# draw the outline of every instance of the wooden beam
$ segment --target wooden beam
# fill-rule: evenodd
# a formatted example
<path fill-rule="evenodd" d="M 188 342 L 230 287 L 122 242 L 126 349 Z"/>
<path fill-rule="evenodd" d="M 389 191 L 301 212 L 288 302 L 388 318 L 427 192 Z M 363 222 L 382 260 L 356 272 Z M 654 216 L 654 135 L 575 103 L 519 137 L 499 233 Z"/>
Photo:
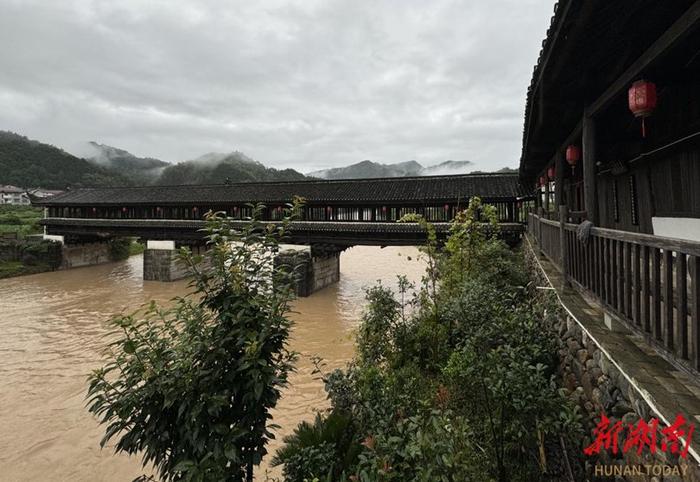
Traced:
<path fill-rule="evenodd" d="M 633 63 L 594 101 L 588 107 L 588 116 L 594 116 L 598 114 L 610 104 L 620 92 L 628 88 L 632 81 L 662 55 L 666 51 L 687 36 L 700 22 L 700 0 L 696 0 L 694 4 L 668 29 Z M 565 149 L 568 144 L 574 144 L 581 135 L 583 128 L 582 122 L 579 122 L 572 130 L 560 147 Z"/>
<path fill-rule="evenodd" d="M 663 54 L 689 34 L 700 22 L 700 1 L 697 1 L 634 62 L 630 65 L 620 77 L 608 87 L 600 97 L 590 105 L 589 115 L 595 115 L 608 106 L 620 92 L 628 88 L 631 82 Z"/>
<path fill-rule="evenodd" d="M 585 207 L 587 215 L 587 219 L 595 225 L 598 225 L 598 220 L 596 188 L 596 131 L 595 120 L 585 111 L 582 123 L 582 146 L 584 193 Z"/>

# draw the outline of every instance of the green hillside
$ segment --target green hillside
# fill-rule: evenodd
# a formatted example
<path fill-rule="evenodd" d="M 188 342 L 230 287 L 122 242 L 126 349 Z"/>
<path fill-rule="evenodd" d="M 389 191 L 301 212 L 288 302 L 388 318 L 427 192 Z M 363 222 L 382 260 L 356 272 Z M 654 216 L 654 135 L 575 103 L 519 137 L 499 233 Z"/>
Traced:
<path fill-rule="evenodd" d="M 41 187 L 49 189 L 61 189 L 81 187 L 120 185 L 129 184 L 128 179 L 119 173 L 94 164 L 74 156 L 54 146 L 38 142 L 17 134 L 0 130 L 0 184 L 8 184 L 23 187 Z"/>
<path fill-rule="evenodd" d="M 84 157 L 98 165 L 106 168 L 114 172 L 117 172 L 131 180 L 135 184 L 152 184 L 157 180 L 164 168 L 170 166 L 168 162 L 153 158 L 144 158 L 136 156 L 125 150 L 91 141 L 87 145 L 92 152 Z"/>
<path fill-rule="evenodd" d="M 227 154 L 208 154 L 197 159 L 178 163 L 165 168 L 161 174 L 157 184 L 166 185 L 193 184 L 220 184 L 226 182 L 281 181 L 292 180 L 301 180 L 306 178 L 304 175 L 292 169 L 279 170 L 274 168 L 269 168 L 239 152 Z"/>

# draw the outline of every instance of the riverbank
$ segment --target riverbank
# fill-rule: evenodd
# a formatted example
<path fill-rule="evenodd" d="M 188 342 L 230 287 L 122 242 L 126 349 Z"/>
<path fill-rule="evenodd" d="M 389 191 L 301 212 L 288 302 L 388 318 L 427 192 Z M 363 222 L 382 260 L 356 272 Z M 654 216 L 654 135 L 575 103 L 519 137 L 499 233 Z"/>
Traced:
<path fill-rule="evenodd" d="M 0 240 L 0 279 L 58 270 L 63 264 L 63 247 L 61 243 L 54 241 L 40 239 L 37 235 L 14 239 L 8 239 Z M 108 240 L 107 250 L 110 261 L 120 261 L 144 252 L 145 246 L 134 239 L 128 238 Z"/>

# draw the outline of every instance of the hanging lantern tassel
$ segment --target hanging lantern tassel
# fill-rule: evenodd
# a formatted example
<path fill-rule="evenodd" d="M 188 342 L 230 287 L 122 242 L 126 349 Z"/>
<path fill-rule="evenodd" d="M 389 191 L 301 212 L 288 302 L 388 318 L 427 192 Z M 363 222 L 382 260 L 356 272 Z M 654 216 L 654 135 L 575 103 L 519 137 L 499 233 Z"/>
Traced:
<path fill-rule="evenodd" d="M 657 104 L 657 95 L 655 83 L 643 80 L 638 80 L 632 84 L 628 91 L 628 105 L 631 112 L 637 117 L 641 117 L 642 138 L 646 138 L 646 133 L 645 118 L 651 115 L 655 109 Z"/>

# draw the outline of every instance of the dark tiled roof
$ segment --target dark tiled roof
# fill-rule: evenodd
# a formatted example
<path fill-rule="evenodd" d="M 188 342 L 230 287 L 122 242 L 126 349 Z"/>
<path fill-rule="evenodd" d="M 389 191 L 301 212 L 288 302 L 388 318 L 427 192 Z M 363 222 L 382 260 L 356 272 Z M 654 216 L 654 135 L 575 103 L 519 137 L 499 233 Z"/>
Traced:
<path fill-rule="evenodd" d="M 295 196 L 302 196 L 310 203 L 318 202 L 345 203 L 358 201 L 369 202 L 413 202 L 455 200 L 478 196 L 489 199 L 522 197 L 527 195 L 519 181 L 518 174 L 478 174 L 398 178 L 334 180 L 246 183 L 237 183 L 225 185 L 191 185 L 80 189 L 37 201 L 37 205 L 107 205 L 225 203 L 270 202 L 288 202 Z"/>

